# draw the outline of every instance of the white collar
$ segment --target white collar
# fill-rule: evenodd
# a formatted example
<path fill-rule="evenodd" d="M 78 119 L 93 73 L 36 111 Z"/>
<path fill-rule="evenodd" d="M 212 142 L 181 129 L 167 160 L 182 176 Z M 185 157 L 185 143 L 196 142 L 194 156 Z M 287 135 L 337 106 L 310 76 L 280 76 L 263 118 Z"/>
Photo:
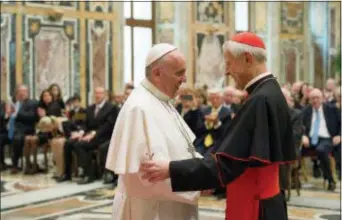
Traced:
<path fill-rule="evenodd" d="M 271 75 L 271 74 L 270 72 L 266 72 L 264 73 L 263 73 L 257 76 L 251 80 L 247 83 L 244 89 L 245 90 L 253 84 L 260 79 L 269 75 Z"/>
<path fill-rule="evenodd" d="M 318 109 L 317 108 L 318 112 L 323 112 L 323 105 L 322 103 Z M 316 110 L 316 109 L 312 107 L 314 113 Z"/>
<path fill-rule="evenodd" d="M 167 102 L 171 100 L 171 98 L 162 92 L 155 86 L 146 78 L 141 82 L 141 83 L 144 88 L 146 89 L 154 95 L 159 99 L 163 101 L 166 101 Z"/>
<path fill-rule="evenodd" d="M 104 105 L 106 101 L 107 100 L 103 100 L 100 104 L 96 104 L 96 107 L 99 109 L 101 109 Z"/>

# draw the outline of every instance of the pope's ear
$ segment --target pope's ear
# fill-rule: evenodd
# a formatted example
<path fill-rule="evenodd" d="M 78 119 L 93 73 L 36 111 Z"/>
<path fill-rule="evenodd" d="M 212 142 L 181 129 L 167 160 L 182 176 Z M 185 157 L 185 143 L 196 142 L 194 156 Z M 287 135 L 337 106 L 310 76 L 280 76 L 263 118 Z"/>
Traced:
<path fill-rule="evenodd" d="M 159 77 L 161 74 L 160 68 L 158 67 L 156 67 L 152 69 L 152 75 L 157 76 Z"/>

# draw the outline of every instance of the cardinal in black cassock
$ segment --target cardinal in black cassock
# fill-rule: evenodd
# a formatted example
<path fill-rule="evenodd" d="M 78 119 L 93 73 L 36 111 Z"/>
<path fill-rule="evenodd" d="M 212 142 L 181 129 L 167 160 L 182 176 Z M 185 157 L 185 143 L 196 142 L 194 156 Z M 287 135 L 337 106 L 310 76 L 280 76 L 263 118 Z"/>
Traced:
<path fill-rule="evenodd" d="M 244 88 L 249 94 L 247 99 L 234 118 L 225 130 L 219 147 L 215 154 L 202 159 L 192 159 L 177 161 L 144 161 L 141 166 L 141 172 L 144 172 L 143 178 L 149 179 L 149 181 L 154 182 L 171 177 L 172 191 L 188 191 L 212 189 L 221 186 L 226 186 L 226 220 L 288 220 L 285 198 L 280 191 L 279 184 L 279 164 L 295 162 L 296 158 L 292 129 L 288 106 L 276 79 L 272 74 L 267 72 L 266 65 L 266 49 L 263 41 L 256 34 L 245 32 L 236 35 L 224 44 L 223 48 L 225 56 L 227 74 L 231 75 L 238 88 Z"/>

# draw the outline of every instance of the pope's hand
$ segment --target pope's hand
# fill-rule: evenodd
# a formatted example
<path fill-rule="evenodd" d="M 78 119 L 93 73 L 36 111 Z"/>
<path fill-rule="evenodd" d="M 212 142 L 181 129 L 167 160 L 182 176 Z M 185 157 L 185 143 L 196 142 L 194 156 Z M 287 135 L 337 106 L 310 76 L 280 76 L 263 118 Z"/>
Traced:
<path fill-rule="evenodd" d="M 169 178 L 169 162 L 167 161 L 158 161 L 146 160 L 141 163 L 140 169 L 139 171 L 143 173 L 143 174 L 142 178 L 152 183 L 156 183 L 156 182 L 164 180 L 168 178 Z"/>

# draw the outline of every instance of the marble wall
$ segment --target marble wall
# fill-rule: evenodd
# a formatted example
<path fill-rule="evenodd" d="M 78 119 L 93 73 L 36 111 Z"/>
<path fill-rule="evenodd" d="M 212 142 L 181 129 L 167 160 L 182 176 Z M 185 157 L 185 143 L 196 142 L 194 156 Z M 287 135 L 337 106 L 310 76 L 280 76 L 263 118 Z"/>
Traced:
<path fill-rule="evenodd" d="M 292 83 L 302 78 L 304 73 L 304 45 L 305 35 L 304 28 L 307 24 L 306 11 L 305 4 L 307 3 L 301 2 L 281 2 L 280 9 L 280 53 L 281 57 L 280 68 L 281 70 L 280 75 L 280 79 L 282 83 L 288 82 Z"/>
<path fill-rule="evenodd" d="M 7 97 L 13 94 L 15 84 L 22 83 L 29 85 L 32 97 L 39 97 L 40 93 L 52 83 L 56 83 L 62 88 L 64 99 L 76 94 L 81 95 L 84 103 L 91 102 L 93 89 L 98 86 L 102 86 L 110 90 L 115 90 L 113 81 L 117 79 L 118 66 L 112 56 L 117 53 L 113 45 L 117 45 L 114 27 L 117 23 L 115 17 L 114 2 L 90 2 L 40 1 L 23 2 L 1 2 L 1 97 Z"/>
<path fill-rule="evenodd" d="M 1 98 L 5 100 L 10 98 L 11 94 L 13 94 L 14 89 L 15 85 L 13 82 L 15 81 L 15 72 L 16 60 L 15 56 L 16 54 L 15 47 L 16 49 L 15 26 L 15 21 L 16 17 L 14 14 L 6 13 L 2 13 L 1 16 L 1 74 Z"/>
<path fill-rule="evenodd" d="M 197 88 L 206 85 L 210 88 L 217 87 L 222 87 L 226 84 L 224 72 L 224 63 L 222 47 L 223 43 L 228 39 L 229 35 L 232 31 L 230 25 L 232 24 L 229 15 L 229 7 L 231 10 L 232 4 L 224 1 L 213 1 L 209 2 L 201 1 L 192 3 L 193 21 L 191 31 L 193 46 L 193 63 L 194 83 Z"/>
<path fill-rule="evenodd" d="M 84 102 L 91 102 L 93 89 L 97 86 L 103 86 L 112 91 L 121 91 L 124 83 L 122 69 L 124 60 L 123 47 L 124 42 L 123 31 L 125 20 L 122 12 L 123 2 L 97 1 L 80 2 L 48 1 L 20 2 L 1 1 L 1 98 L 12 96 L 16 83 L 24 83 L 29 85 L 32 96 L 38 97 L 41 91 L 51 83 L 57 83 L 62 87 L 65 98 L 79 92 Z M 320 86 L 329 75 L 333 75 L 337 51 L 340 47 L 340 25 L 341 13 L 339 3 L 309 2 L 249 2 L 249 30 L 255 32 L 265 41 L 268 54 L 268 67 L 281 83 L 302 80 Z M 201 1 L 197 2 L 156 2 L 155 19 L 155 43 L 164 42 L 175 44 L 187 56 L 187 81 L 189 85 L 197 87 L 205 85 L 212 87 L 221 87 L 233 81 L 224 76 L 223 63 L 222 44 L 235 33 L 235 3 L 220 1 Z"/>
<path fill-rule="evenodd" d="M 77 46 L 79 42 L 78 34 L 77 30 L 79 25 L 78 19 L 63 19 L 58 22 L 52 22 L 43 16 L 31 15 L 24 15 L 23 18 L 23 65 L 23 82 L 31 87 L 31 95 L 34 97 L 39 97 L 40 93 L 52 83 L 56 83 L 61 87 L 65 99 L 75 93 L 80 94 L 79 78 L 75 72 L 79 67 L 77 66 L 78 62 L 74 60 L 78 53 Z"/>

